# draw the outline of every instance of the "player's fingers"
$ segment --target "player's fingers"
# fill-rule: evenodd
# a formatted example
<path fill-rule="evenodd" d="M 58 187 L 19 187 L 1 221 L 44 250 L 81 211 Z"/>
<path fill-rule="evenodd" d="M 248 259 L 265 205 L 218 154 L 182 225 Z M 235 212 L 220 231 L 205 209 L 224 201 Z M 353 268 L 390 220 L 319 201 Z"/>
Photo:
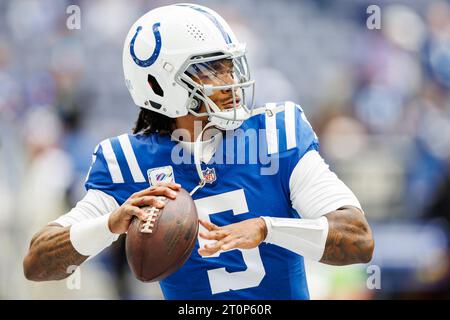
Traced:
<path fill-rule="evenodd" d="M 153 196 L 144 196 L 136 198 L 130 200 L 129 204 L 133 206 L 140 207 L 149 206 L 153 206 L 157 208 L 163 208 L 165 204 L 162 200 L 157 197 Z"/>
<path fill-rule="evenodd" d="M 134 216 L 143 221 L 144 221 L 147 219 L 148 215 L 145 211 L 135 206 L 128 206 L 126 212 L 129 216 Z"/>
<path fill-rule="evenodd" d="M 142 196 L 151 194 L 157 188 L 161 186 L 163 187 L 167 187 L 176 191 L 180 190 L 181 186 L 181 185 L 176 183 L 170 182 L 171 183 L 165 182 L 159 182 L 158 184 L 142 190 L 135 193 L 130 196 L 130 198 L 133 198 L 142 197 Z"/>
<path fill-rule="evenodd" d="M 205 249 L 216 252 L 216 251 L 220 250 L 220 249 L 224 243 L 223 240 L 220 240 L 213 243 L 206 244 L 204 247 Z"/>
<path fill-rule="evenodd" d="M 221 247 L 220 249 L 224 251 L 227 251 L 235 248 L 239 248 L 240 245 L 242 241 L 240 238 L 233 238 L 229 240 L 231 241 L 226 241 L 224 238 L 224 243 Z"/>
<path fill-rule="evenodd" d="M 153 195 L 165 196 L 169 198 L 174 199 L 176 198 L 177 193 L 178 192 L 173 190 L 168 187 L 162 186 L 157 186 L 153 188 L 155 189 L 149 190 L 148 194 Z"/>
<path fill-rule="evenodd" d="M 198 250 L 198 254 L 201 256 L 207 256 L 211 255 L 211 253 L 205 249 L 203 248 L 199 248 Z"/>
<path fill-rule="evenodd" d="M 203 220 L 199 219 L 200 224 L 208 230 L 210 231 L 214 230 L 218 230 L 219 228 L 218 226 L 208 221 Z"/>
<path fill-rule="evenodd" d="M 220 248 L 214 249 L 212 249 L 203 247 L 198 250 L 198 253 L 202 256 L 209 256 L 215 254 L 219 249 Z"/>
<path fill-rule="evenodd" d="M 210 240 L 220 240 L 229 235 L 230 233 L 226 230 L 221 229 L 221 230 L 212 231 L 206 232 L 199 232 L 199 234 L 202 238 Z"/>
<path fill-rule="evenodd" d="M 152 187 L 148 188 L 147 188 L 137 192 L 133 193 L 129 198 L 130 199 L 138 198 L 144 196 L 148 194 L 152 188 Z"/>
<path fill-rule="evenodd" d="M 211 255 L 215 253 L 220 249 L 223 244 L 223 242 L 222 241 L 218 241 L 213 243 L 207 244 L 202 248 L 201 247 L 198 251 L 200 255 L 204 256 Z"/>
<path fill-rule="evenodd" d="M 181 189 L 181 184 L 180 184 L 173 182 L 158 182 L 154 185 L 156 186 L 160 186 L 167 187 L 169 188 L 177 191 Z"/>
<path fill-rule="evenodd" d="M 218 240 L 222 239 L 230 235 L 232 233 L 229 230 L 225 229 L 220 229 L 209 232 L 211 233 L 213 237 L 218 238 Z"/>

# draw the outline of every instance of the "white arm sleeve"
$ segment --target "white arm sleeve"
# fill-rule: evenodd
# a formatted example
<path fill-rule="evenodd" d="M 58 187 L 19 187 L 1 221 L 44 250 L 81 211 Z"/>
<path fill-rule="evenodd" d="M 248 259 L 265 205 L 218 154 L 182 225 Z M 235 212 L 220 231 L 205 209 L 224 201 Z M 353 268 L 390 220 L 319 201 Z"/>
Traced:
<path fill-rule="evenodd" d="M 317 151 L 310 151 L 301 158 L 292 172 L 289 183 L 292 206 L 301 215 L 302 219 L 264 217 L 267 228 L 267 235 L 265 242 L 277 245 L 292 251 L 312 260 L 319 261 L 323 254 L 328 233 L 328 220 L 324 215 L 346 205 L 352 205 L 362 210 L 359 202 L 353 193 L 329 168 Z"/>
<path fill-rule="evenodd" d="M 306 153 L 299 161 L 293 171 L 289 180 L 290 196 L 293 208 L 300 214 L 302 218 L 315 219 L 346 205 L 350 205 L 358 208 L 362 211 L 361 206 L 358 200 L 351 190 L 333 173 L 318 152 L 314 150 Z"/>
<path fill-rule="evenodd" d="M 90 189 L 86 194 L 82 200 L 80 200 L 72 210 L 50 223 L 55 223 L 59 224 L 64 227 L 66 227 L 80 222 L 86 220 L 96 218 L 109 213 L 117 209 L 119 206 L 115 199 L 111 196 L 99 190 Z"/>
<path fill-rule="evenodd" d="M 114 198 L 99 190 L 89 190 L 83 199 L 79 201 L 75 207 L 71 211 L 52 222 L 59 224 L 64 227 L 71 226 L 70 231 L 70 239 L 73 246 L 80 254 L 91 257 L 97 254 L 107 247 L 113 242 L 118 239 L 119 235 L 113 233 L 109 230 L 108 223 L 110 214 L 119 207 Z"/>

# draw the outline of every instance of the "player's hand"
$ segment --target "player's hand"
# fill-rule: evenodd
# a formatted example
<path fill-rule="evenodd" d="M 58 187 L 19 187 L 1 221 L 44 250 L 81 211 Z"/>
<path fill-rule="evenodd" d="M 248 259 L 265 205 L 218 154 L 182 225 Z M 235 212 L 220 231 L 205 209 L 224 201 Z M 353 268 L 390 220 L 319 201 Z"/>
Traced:
<path fill-rule="evenodd" d="M 127 231 L 134 216 L 143 221 L 147 220 L 148 214 L 141 207 L 153 206 L 159 209 L 164 207 L 165 203 L 157 198 L 161 196 L 166 197 L 174 200 L 181 187 L 181 185 L 173 183 L 159 183 L 159 184 L 135 193 L 128 198 L 120 207 L 111 214 L 108 222 L 108 226 L 111 232 L 117 234 L 121 234 Z"/>
<path fill-rule="evenodd" d="M 216 242 L 206 245 L 198 250 L 198 253 L 203 256 L 208 256 L 213 254 L 220 250 L 226 251 L 237 248 L 244 249 L 249 249 L 257 247 L 265 238 L 267 233 L 267 228 L 265 222 L 262 218 L 253 218 L 240 222 L 221 227 L 209 222 L 203 220 L 199 220 L 201 225 L 205 227 L 208 231 L 199 233 L 200 237 L 210 240 L 216 240 Z"/>

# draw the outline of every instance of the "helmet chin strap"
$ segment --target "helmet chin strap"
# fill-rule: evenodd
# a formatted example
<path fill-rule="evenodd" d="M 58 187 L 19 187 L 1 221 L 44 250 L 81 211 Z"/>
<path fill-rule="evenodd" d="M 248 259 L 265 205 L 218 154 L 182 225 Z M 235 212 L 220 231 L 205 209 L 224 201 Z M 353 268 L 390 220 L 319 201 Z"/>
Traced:
<path fill-rule="evenodd" d="M 204 133 L 207 129 L 211 127 L 215 127 L 220 130 L 234 130 L 242 124 L 242 121 L 232 121 L 233 125 L 224 126 L 223 123 L 224 121 L 231 122 L 226 120 L 225 120 L 209 115 L 209 121 L 203 129 L 196 139 L 194 143 L 194 163 L 196 167 L 197 173 L 200 179 L 198 184 L 190 193 L 191 197 L 198 189 L 203 188 L 206 183 L 201 167 L 202 138 Z M 207 103 L 214 103 L 207 97 Z M 211 108 L 209 104 L 207 108 Z"/>
<path fill-rule="evenodd" d="M 202 143 L 202 139 L 203 135 L 206 130 L 207 129 L 213 126 L 215 126 L 215 124 L 211 122 L 209 122 L 203 129 L 196 139 L 194 145 L 194 163 L 196 167 L 197 173 L 200 179 L 198 184 L 190 193 L 191 196 L 199 189 L 203 187 L 204 186 L 206 182 L 201 168 L 201 161 Z"/>

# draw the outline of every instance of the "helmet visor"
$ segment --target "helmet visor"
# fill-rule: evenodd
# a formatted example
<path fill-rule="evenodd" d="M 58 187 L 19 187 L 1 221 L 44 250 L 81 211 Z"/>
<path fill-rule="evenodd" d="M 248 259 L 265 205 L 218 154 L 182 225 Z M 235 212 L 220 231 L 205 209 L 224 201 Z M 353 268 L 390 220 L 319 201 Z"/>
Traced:
<path fill-rule="evenodd" d="M 253 108 L 254 102 L 254 81 L 251 80 L 247 61 L 245 56 L 234 57 L 227 55 L 221 55 L 210 57 L 196 57 L 192 59 L 185 72 L 182 78 L 193 88 L 193 96 L 202 100 L 205 104 L 208 114 L 231 120 L 239 120 L 237 110 L 242 107 L 246 112 L 245 118 L 249 117 Z M 211 100 L 221 112 L 213 112 L 210 107 Z M 242 115 L 244 113 L 238 112 Z"/>

